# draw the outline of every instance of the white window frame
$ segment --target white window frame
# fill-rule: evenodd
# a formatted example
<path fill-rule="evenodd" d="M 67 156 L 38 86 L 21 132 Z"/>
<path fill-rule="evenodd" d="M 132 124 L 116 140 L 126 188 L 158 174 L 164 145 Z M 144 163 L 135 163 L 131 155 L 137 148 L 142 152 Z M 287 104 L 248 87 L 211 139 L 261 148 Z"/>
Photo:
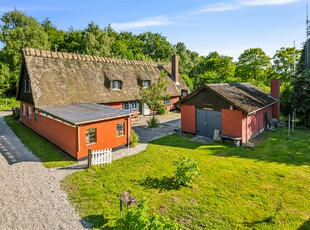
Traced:
<path fill-rule="evenodd" d="M 27 115 L 28 119 L 32 119 L 32 108 L 28 106 Z"/>
<path fill-rule="evenodd" d="M 144 89 L 149 87 L 150 85 L 150 81 L 148 80 L 143 80 L 142 83 L 142 88 L 144 88 Z"/>
<path fill-rule="evenodd" d="M 86 130 L 86 145 L 89 145 L 97 143 L 97 128 L 90 128 Z"/>
<path fill-rule="evenodd" d="M 31 89 L 30 80 L 24 80 L 24 93 L 30 93 L 31 91 Z"/>
<path fill-rule="evenodd" d="M 169 99 L 164 99 L 164 105 L 170 105 L 171 104 L 171 100 Z"/>
<path fill-rule="evenodd" d="M 26 105 L 24 104 L 22 104 L 22 115 L 25 116 L 26 116 Z"/>
<path fill-rule="evenodd" d="M 122 88 L 122 81 L 118 80 L 113 80 L 112 83 L 112 89 L 115 90 L 121 90 Z"/>
<path fill-rule="evenodd" d="M 121 123 L 117 123 L 116 126 L 116 135 L 117 137 L 121 137 L 125 135 L 125 122 L 119 122 Z"/>

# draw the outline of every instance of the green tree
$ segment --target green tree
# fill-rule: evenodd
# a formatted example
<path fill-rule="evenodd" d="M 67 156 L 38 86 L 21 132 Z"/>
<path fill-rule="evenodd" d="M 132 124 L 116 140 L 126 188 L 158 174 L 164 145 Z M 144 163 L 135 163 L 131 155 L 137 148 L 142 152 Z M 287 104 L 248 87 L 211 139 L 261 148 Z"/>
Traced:
<path fill-rule="evenodd" d="M 48 36 L 45 32 L 43 26 L 33 18 L 15 9 L 15 10 L 3 14 L 1 18 L 0 29 L 0 40 L 4 45 L 1 51 L 0 58 L 3 64 L 9 67 L 10 74 L 5 74 L 6 77 L 10 79 L 5 81 L 10 83 L 9 89 L 5 94 L 14 94 L 16 90 L 16 85 L 19 74 L 21 63 L 21 48 L 29 47 L 48 50 L 49 48 Z M 2 71 L 6 71 L 2 67 Z"/>
<path fill-rule="evenodd" d="M 292 102 L 293 88 L 292 83 L 295 78 L 294 71 L 294 61 L 295 59 L 295 64 L 300 60 L 301 52 L 301 50 L 295 50 L 294 52 L 294 48 L 290 47 L 286 48 L 280 48 L 282 49 L 276 51 L 276 53 L 273 58 L 273 66 L 276 76 L 276 78 L 281 80 L 281 112 L 286 115 L 290 113 L 291 111 Z"/>
<path fill-rule="evenodd" d="M 140 94 L 142 103 L 146 103 L 146 104 L 152 112 L 152 117 L 149 122 L 149 127 L 154 127 L 158 126 L 159 123 L 155 117 L 155 111 L 156 111 L 164 106 L 163 103 L 163 99 L 168 97 L 167 90 L 167 84 L 164 78 L 166 74 L 164 73 L 166 72 L 162 71 L 160 76 L 157 78 L 156 82 L 152 82 L 147 88 L 141 88 Z"/>
<path fill-rule="evenodd" d="M 253 82 L 255 83 L 260 82 L 265 84 L 269 84 L 270 79 L 272 76 L 274 72 L 272 68 L 271 60 L 261 48 L 251 48 L 246 50 L 240 55 L 236 64 L 236 70 L 235 77 L 242 81 Z"/>
<path fill-rule="evenodd" d="M 232 82 L 234 79 L 235 69 L 236 67 L 233 61 L 233 58 L 228 56 L 218 54 L 217 52 L 211 52 L 208 56 L 204 57 L 202 57 L 200 62 L 194 67 L 190 73 L 190 77 L 195 79 L 195 88 L 197 88 L 206 83 Z"/>
<path fill-rule="evenodd" d="M 58 30 L 52 23 L 48 18 L 41 23 L 44 29 L 44 30 L 48 36 L 49 46 L 50 47 L 52 51 L 60 51 L 60 48 L 64 46 L 64 38 L 66 33 L 62 30 Z"/>
<path fill-rule="evenodd" d="M 180 42 L 178 42 L 174 47 L 176 53 L 179 57 L 179 70 L 180 74 L 183 74 L 188 75 L 193 68 L 199 63 L 200 59 L 199 53 L 193 52 L 187 49 L 184 43 Z"/>

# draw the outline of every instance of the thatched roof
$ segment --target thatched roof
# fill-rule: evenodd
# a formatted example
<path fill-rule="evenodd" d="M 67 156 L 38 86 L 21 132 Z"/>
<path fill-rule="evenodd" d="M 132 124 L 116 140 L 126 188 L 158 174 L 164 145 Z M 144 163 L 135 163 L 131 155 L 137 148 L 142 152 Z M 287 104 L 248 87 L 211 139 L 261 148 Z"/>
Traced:
<path fill-rule="evenodd" d="M 179 103 L 181 103 L 197 94 L 203 90 L 203 89 L 207 89 L 213 92 L 220 97 L 238 109 L 242 111 L 246 114 L 250 114 L 254 112 L 258 111 L 266 107 L 277 103 L 277 100 L 264 91 L 258 87 L 251 83 L 223 83 L 219 84 L 206 84 L 194 92 L 193 92 L 186 97 L 180 100 Z"/>
<path fill-rule="evenodd" d="M 149 62 L 97 57 L 93 56 L 68 53 L 45 51 L 27 48 L 23 50 L 23 62 L 25 66 L 22 70 L 20 78 L 24 76 L 23 70 L 27 72 L 31 82 L 32 96 L 35 107 L 75 104 L 82 103 L 105 103 L 127 101 L 140 99 L 139 93 L 141 85 L 141 81 L 146 80 L 153 82 L 160 76 L 161 69 L 164 69 L 167 73 L 166 79 L 167 83 L 167 92 L 172 96 L 179 96 L 181 93 L 181 89 L 189 89 L 180 77 L 180 85 L 176 85 L 171 76 L 171 66 Z M 118 80 L 122 82 L 122 90 L 113 90 L 111 84 L 113 80 Z M 20 98 L 20 88 L 16 96 Z"/>

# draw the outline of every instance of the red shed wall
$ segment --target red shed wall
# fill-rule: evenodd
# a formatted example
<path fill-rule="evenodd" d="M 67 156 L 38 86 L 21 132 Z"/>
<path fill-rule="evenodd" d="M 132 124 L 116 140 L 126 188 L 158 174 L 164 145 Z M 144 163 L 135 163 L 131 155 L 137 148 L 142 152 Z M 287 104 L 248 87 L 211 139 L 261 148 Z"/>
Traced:
<path fill-rule="evenodd" d="M 81 125 L 80 128 L 80 148 L 77 154 L 77 158 L 80 159 L 84 157 L 87 157 L 89 148 L 93 150 L 112 148 L 118 147 L 123 145 L 127 145 L 128 141 L 128 121 L 131 125 L 130 117 L 120 118 L 109 120 Z M 86 144 L 86 130 L 92 128 L 97 128 L 97 142 L 93 144 Z M 117 137 L 117 131 L 116 127 L 117 123 L 122 123 L 120 122 L 125 122 L 125 129 L 124 136 Z M 131 132 L 131 126 L 129 131 Z"/>
<path fill-rule="evenodd" d="M 224 135 L 236 137 L 241 137 L 242 135 L 242 112 L 239 110 L 231 110 L 223 109 L 222 112 L 222 135 Z"/>
<path fill-rule="evenodd" d="M 187 132 L 192 133 L 196 133 L 196 111 L 195 106 L 182 104 L 180 109 L 181 111 L 181 130 Z"/>
<path fill-rule="evenodd" d="M 122 109 L 122 102 L 111 102 L 113 103 L 108 103 L 109 106 L 116 108 Z"/>
<path fill-rule="evenodd" d="M 71 126 L 60 121 L 54 119 L 50 117 L 45 116 L 40 113 L 38 115 L 38 119 L 39 120 L 35 121 L 35 113 L 33 110 L 33 106 L 24 102 L 21 102 L 21 112 L 22 110 L 22 105 L 25 104 L 27 108 L 28 106 L 32 108 L 32 115 L 30 120 L 27 115 L 27 110 L 25 115 L 21 114 L 21 119 L 20 117 L 21 122 L 54 144 L 68 153 L 72 156 L 76 158 L 77 148 L 78 144 L 77 137 L 78 137 L 77 132 L 77 127 Z"/>
<path fill-rule="evenodd" d="M 264 113 L 267 112 L 268 120 L 268 121 L 271 119 L 272 115 L 272 106 L 270 106 L 257 112 L 256 113 L 256 114 L 245 116 L 247 115 L 243 115 L 242 130 L 242 140 L 243 142 L 247 142 L 250 139 L 256 135 L 265 128 L 266 124 L 264 120 Z"/>

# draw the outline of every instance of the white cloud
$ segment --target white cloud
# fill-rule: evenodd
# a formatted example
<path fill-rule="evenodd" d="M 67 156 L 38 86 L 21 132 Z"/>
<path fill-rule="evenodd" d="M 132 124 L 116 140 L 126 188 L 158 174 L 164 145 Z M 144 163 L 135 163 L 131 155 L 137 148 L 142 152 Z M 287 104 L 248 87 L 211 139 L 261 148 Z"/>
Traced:
<path fill-rule="evenodd" d="M 241 5 L 239 4 L 232 4 L 220 3 L 216 3 L 218 4 L 213 4 L 206 7 L 196 12 L 197 14 L 209 12 L 220 12 L 234 10 L 240 8 Z"/>
<path fill-rule="evenodd" d="M 148 18 L 137 20 L 138 21 L 119 23 L 112 23 L 111 25 L 114 29 L 119 30 L 124 30 L 133 29 L 150 27 L 157 26 L 167 25 L 171 23 L 169 19 L 166 17 L 151 17 L 153 18 Z"/>
<path fill-rule="evenodd" d="M 283 5 L 292 3 L 297 2 L 300 0 L 244 0 L 240 2 L 244 5 L 255 6 L 272 5 Z"/>

